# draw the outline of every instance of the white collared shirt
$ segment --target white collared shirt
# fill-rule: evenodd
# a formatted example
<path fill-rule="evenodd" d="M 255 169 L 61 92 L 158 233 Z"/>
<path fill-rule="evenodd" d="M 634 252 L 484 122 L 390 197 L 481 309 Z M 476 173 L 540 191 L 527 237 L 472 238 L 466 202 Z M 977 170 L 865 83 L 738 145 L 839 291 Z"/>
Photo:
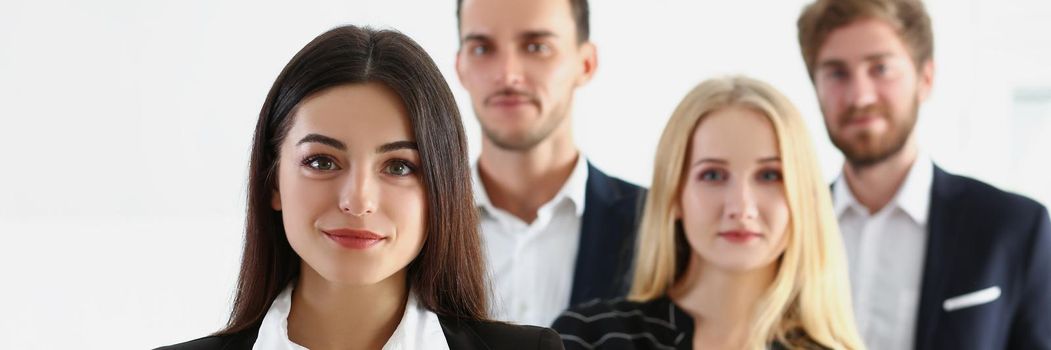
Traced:
<path fill-rule="evenodd" d="M 517 324 L 549 327 L 557 316 L 568 307 L 572 291 L 588 173 L 588 166 L 585 157 L 581 153 L 571 174 L 561 189 L 551 200 L 540 207 L 533 222 L 527 223 L 512 214 L 493 205 L 479 176 L 477 162 L 473 170 L 475 203 L 480 210 L 480 229 L 485 249 L 488 273 L 494 289 L 491 308 L 494 319 Z"/>
<path fill-rule="evenodd" d="M 396 329 L 382 349 L 387 350 L 430 349 L 448 350 L 449 347 L 437 315 L 418 303 L 414 294 L 409 291 L 404 313 Z M 287 319 L 290 312 L 293 287 L 290 283 L 275 300 L 265 315 L 260 327 L 258 335 L 252 350 L 307 350 L 307 348 L 290 341 L 287 330 Z"/>
<path fill-rule="evenodd" d="M 848 258 L 854 310 L 858 329 L 867 347 L 871 349 L 913 349 L 928 235 L 927 225 L 934 166 L 929 157 L 920 152 L 910 169 L 905 180 L 895 196 L 886 206 L 875 213 L 870 213 L 852 194 L 844 176 L 840 176 L 834 184 L 833 199 Z"/>

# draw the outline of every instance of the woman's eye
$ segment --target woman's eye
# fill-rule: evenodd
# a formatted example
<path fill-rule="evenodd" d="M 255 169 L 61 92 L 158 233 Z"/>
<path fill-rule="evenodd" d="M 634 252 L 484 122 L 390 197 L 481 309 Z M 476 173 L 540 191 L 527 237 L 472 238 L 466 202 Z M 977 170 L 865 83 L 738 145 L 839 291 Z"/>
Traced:
<path fill-rule="evenodd" d="M 768 170 L 760 172 L 759 176 L 760 180 L 764 181 L 768 181 L 772 182 L 781 181 L 783 178 L 781 171 L 777 170 Z"/>
<path fill-rule="evenodd" d="M 386 173 L 397 176 L 407 176 L 413 174 L 414 172 L 413 166 L 408 163 L 407 161 L 393 161 L 387 164 L 384 170 Z"/>
<path fill-rule="evenodd" d="M 700 180 L 705 181 L 721 181 L 726 179 L 726 175 L 724 172 L 715 170 L 708 170 L 700 173 Z"/>
<path fill-rule="evenodd" d="M 325 171 L 329 171 L 340 170 L 339 166 L 330 158 L 323 156 L 315 156 L 306 159 L 303 164 L 308 167 L 315 170 Z"/>

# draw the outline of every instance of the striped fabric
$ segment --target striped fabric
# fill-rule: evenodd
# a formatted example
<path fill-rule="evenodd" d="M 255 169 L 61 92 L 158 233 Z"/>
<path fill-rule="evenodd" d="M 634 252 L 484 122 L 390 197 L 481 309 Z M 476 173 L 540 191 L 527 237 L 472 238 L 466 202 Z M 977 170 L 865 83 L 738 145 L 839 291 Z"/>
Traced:
<path fill-rule="evenodd" d="M 597 300 L 579 305 L 562 313 L 552 326 L 561 336 L 566 349 L 658 349 L 662 350 L 691 349 L 693 324 L 692 319 L 666 297 L 643 303 L 632 302 L 621 299 L 606 301 Z"/>
<path fill-rule="evenodd" d="M 693 319 L 667 297 L 664 297 L 643 303 L 633 302 L 622 299 L 603 301 L 597 300 L 578 305 L 562 313 L 553 324 L 552 328 L 559 333 L 567 350 L 581 349 L 628 350 L 643 349 L 666 350 L 683 350 L 692 349 L 694 324 Z M 774 350 L 786 349 L 779 343 L 775 342 L 768 348 Z"/>

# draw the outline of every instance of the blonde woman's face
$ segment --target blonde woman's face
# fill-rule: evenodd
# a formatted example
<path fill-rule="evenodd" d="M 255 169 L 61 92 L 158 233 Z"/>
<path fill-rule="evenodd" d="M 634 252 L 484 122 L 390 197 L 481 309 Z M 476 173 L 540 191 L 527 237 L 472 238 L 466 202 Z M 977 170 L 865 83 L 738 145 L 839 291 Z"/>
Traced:
<path fill-rule="evenodd" d="M 754 110 L 741 107 L 729 107 L 713 112 L 703 119 L 692 135 L 677 215 L 682 221 L 686 237 L 695 255 L 713 267 L 734 271 L 745 271 L 765 267 L 774 262 L 784 251 L 789 212 L 782 180 L 782 164 L 775 131 L 767 117 Z"/>

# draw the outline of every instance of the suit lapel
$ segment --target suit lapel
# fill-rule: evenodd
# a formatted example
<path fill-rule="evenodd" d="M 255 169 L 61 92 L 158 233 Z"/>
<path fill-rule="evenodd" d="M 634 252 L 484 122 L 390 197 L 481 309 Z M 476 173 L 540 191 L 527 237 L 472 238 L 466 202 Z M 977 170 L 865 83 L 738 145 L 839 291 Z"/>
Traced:
<path fill-rule="evenodd" d="M 618 268 L 618 254 L 614 254 L 622 247 L 617 246 L 622 240 L 620 230 L 610 226 L 622 221 L 614 217 L 612 210 L 615 202 L 620 196 L 610 178 L 594 167 L 588 162 L 588 178 L 586 182 L 585 209 L 582 216 L 579 246 L 574 274 L 574 281 L 569 305 L 574 305 L 598 297 L 606 297 L 611 286 L 621 279 L 615 275 Z"/>
<path fill-rule="evenodd" d="M 258 335 L 258 328 L 255 328 L 254 330 L 233 338 L 228 345 L 224 346 L 224 349 L 239 349 L 250 350 L 253 348 Z"/>
<path fill-rule="evenodd" d="M 490 349 L 468 322 L 452 317 L 439 316 L 439 320 L 448 345 L 450 349 Z"/>
<path fill-rule="evenodd" d="M 942 314 L 941 305 L 944 298 L 945 283 L 952 270 L 952 266 L 947 262 L 951 260 L 955 242 L 950 236 L 954 232 L 959 232 L 958 221 L 959 214 L 953 201 L 958 191 L 953 177 L 935 165 L 931 194 L 930 209 L 928 221 L 928 239 L 922 281 L 915 337 L 915 349 L 930 349 L 939 335 L 936 331 L 940 315 Z"/>
<path fill-rule="evenodd" d="M 233 334 L 224 335 L 219 337 L 221 343 L 214 349 L 223 350 L 252 350 L 257 339 L 261 324 L 258 323 L 238 332 Z"/>

